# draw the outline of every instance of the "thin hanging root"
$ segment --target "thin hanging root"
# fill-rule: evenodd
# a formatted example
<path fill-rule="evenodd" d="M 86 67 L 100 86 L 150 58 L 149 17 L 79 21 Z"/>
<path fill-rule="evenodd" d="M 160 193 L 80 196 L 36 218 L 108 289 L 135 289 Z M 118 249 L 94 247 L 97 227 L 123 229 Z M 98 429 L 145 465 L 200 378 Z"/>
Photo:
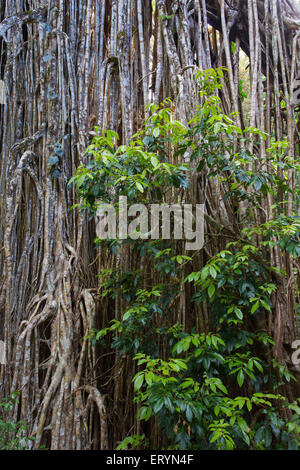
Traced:
<path fill-rule="evenodd" d="M 97 388 L 89 386 L 85 386 L 84 388 L 89 394 L 89 398 L 93 399 L 97 405 L 100 419 L 101 433 L 101 440 L 100 438 L 101 446 L 101 450 L 106 450 L 109 448 L 108 445 L 108 433 L 106 417 L 106 409 L 103 398 Z"/>

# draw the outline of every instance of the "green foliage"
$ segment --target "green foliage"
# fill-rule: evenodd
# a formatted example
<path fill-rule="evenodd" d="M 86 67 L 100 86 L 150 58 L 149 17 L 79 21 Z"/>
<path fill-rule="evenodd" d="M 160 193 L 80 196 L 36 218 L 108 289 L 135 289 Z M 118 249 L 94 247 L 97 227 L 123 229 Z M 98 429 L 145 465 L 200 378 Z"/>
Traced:
<path fill-rule="evenodd" d="M 17 402 L 18 393 L 13 393 L 9 398 L 5 398 L 0 401 L 0 413 L 1 411 L 0 420 L 0 450 L 25 450 L 29 448 L 29 443 L 34 440 L 32 437 L 28 437 L 28 427 L 25 423 L 21 422 L 15 422 L 11 419 L 6 419 L 2 416 L 6 413 L 13 410 L 15 405 Z"/>
<path fill-rule="evenodd" d="M 104 131 L 101 136 L 96 133 L 100 130 L 95 128 L 95 135 L 91 145 L 87 148 L 86 154 L 92 158 L 86 166 L 81 165 L 78 169 L 76 174 L 69 183 L 75 183 L 83 202 L 82 207 L 94 212 L 98 206 L 104 202 L 109 203 L 117 202 L 117 197 L 124 194 L 131 201 L 136 201 L 148 197 L 156 201 L 163 201 L 163 188 L 168 192 L 173 188 L 188 188 L 187 174 L 189 166 L 181 164 L 177 165 L 170 163 L 167 159 L 167 147 L 172 145 L 177 147 L 174 158 L 187 149 L 187 145 L 182 146 L 181 142 L 188 131 L 180 122 L 170 120 L 170 109 L 166 100 L 165 106 L 161 109 L 151 105 L 152 114 L 146 124 L 146 131 L 137 133 L 128 145 L 117 146 L 118 136 L 114 131 Z"/>
<path fill-rule="evenodd" d="M 162 433 L 164 444 L 171 449 L 299 449 L 300 403 L 290 403 L 280 392 L 280 384 L 296 379 L 284 366 L 270 359 L 273 340 L 259 322 L 274 309 L 275 277 L 284 279 L 287 274 L 272 267 L 268 250 L 276 245 L 294 257 L 299 257 L 299 215 L 287 216 L 288 175 L 290 170 L 299 172 L 299 162 L 287 157 L 287 141 L 276 142 L 272 137 L 266 160 L 259 152 L 250 153 L 248 144 L 253 135 L 265 140 L 266 135 L 257 128 L 240 129 L 234 122 L 233 117 L 222 114 L 218 93 L 225 70 L 217 69 L 197 73 L 203 103 L 187 127 L 172 119 L 170 103 L 167 99 L 160 107 L 150 105 L 151 114 L 143 130 L 135 135 L 127 146 L 118 146 L 119 137 L 115 132 L 105 131 L 100 136 L 98 128 L 86 153 L 92 158 L 86 166 L 80 166 L 71 183 L 76 185 L 81 201 L 80 206 L 93 214 L 102 202 L 117 203 L 117 197 L 124 194 L 132 201 L 160 202 L 169 199 L 182 201 L 189 186 L 189 166 L 181 163 L 183 155 L 189 155 L 199 172 L 206 171 L 208 180 L 221 182 L 224 188 L 223 203 L 229 202 L 238 222 L 234 229 L 227 228 L 229 238 L 224 249 L 204 262 L 202 269 L 194 271 L 194 261 L 199 260 L 199 253 L 188 256 L 180 243 L 160 240 L 126 240 L 140 265 L 149 266 L 156 283 L 144 278 L 141 270 L 103 270 L 99 276 L 102 297 L 113 301 L 121 297 L 127 306 L 120 318 L 114 320 L 101 331 L 93 330 L 89 336 L 92 341 L 115 349 L 136 361 L 136 373 L 132 380 L 139 419 L 143 421 L 156 420 Z M 197 319 L 205 307 L 208 313 L 209 331 L 201 331 L 196 327 L 187 332 L 181 324 L 172 324 L 169 313 L 179 302 L 183 277 L 193 294 L 193 311 Z M 268 220 L 263 222 L 257 216 L 269 195 L 275 200 Z M 138 447 L 145 436 L 128 436 L 118 448 Z M 116 254 L 118 240 L 97 241 Z M 290 419 L 282 418 L 284 409 L 289 411 Z M 299 188 L 294 191 L 295 200 L 299 200 Z"/>
<path fill-rule="evenodd" d="M 134 435 L 126 437 L 116 448 L 116 450 L 129 450 L 145 448 L 148 444 L 148 439 L 146 439 L 144 434 L 140 436 L 138 435 Z"/>

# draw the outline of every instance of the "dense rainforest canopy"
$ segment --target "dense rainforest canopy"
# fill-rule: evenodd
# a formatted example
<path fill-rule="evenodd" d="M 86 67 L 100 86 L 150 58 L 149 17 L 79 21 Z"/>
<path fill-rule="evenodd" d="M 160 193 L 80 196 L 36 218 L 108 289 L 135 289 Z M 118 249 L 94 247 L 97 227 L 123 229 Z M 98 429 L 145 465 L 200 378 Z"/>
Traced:
<path fill-rule="evenodd" d="M 1 159 L 0 194 L 0 342 L 0 448 L 65 449 L 300 449 L 299 289 L 300 223 L 299 201 L 300 89 L 300 5 L 294 0 L 0 0 L 0 137 Z M 120 195 L 133 204 L 199 204 L 203 209 L 204 245 L 190 251 L 183 240 L 115 237 L 103 241 L 99 235 L 99 208 L 103 202 L 113 205 L 118 213 Z"/>

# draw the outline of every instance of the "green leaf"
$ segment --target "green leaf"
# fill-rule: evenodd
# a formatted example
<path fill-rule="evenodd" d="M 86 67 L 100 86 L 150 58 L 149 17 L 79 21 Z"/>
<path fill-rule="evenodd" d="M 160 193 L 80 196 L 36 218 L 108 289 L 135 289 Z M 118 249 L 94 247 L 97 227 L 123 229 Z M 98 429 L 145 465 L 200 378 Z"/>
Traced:
<path fill-rule="evenodd" d="M 215 279 L 217 275 L 217 273 L 216 269 L 212 266 L 209 267 L 209 272 L 211 276 Z"/>
<path fill-rule="evenodd" d="M 237 418 L 237 422 L 241 430 L 242 430 L 247 433 L 248 433 L 248 425 L 244 419 L 242 417 L 238 416 Z"/>
<path fill-rule="evenodd" d="M 251 309 L 251 314 L 255 313 L 255 312 L 259 307 L 259 301 L 256 301 L 253 305 Z"/>
<path fill-rule="evenodd" d="M 128 310 L 123 316 L 123 321 L 125 321 L 129 319 L 132 314 L 132 310 Z"/>
<path fill-rule="evenodd" d="M 239 386 L 242 387 L 242 386 L 244 382 L 244 373 L 242 369 L 241 369 L 238 374 L 237 377 L 237 381 Z"/>
<path fill-rule="evenodd" d="M 155 169 L 159 164 L 159 162 L 157 158 L 153 156 L 151 158 L 151 163 Z"/>
<path fill-rule="evenodd" d="M 265 431 L 265 426 L 261 426 L 257 431 L 254 437 L 254 441 L 258 444 L 261 444 L 263 439 L 264 429 Z"/>
<path fill-rule="evenodd" d="M 188 405 L 186 409 L 186 417 L 189 423 L 190 421 L 191 423 L 193 416 L 193 414 L 191 409 L 189 405 Z"/>
<path fill-rule="evenodd" d="M 211 284 L 208 289 L 208 294 L 210 298 L 212 298 L 215 292 L 215 286 Z"/>
<path fill-rule="evenodd" d="M 144 192 L 144 189 L 142 185 L 138 182 L 136 182 L 136 186 L 138 190 L 142 193 Z"/>
<path fill-rule="evenodd" d="M 145 374 L 145 378 L 146 382 L 149 386 L 151 385 L 153 381 L 154 375 L 152 372 L 146 372 Z"/>
<path fill-rule="evenodd" d="M 138 390 L 142 387 L 144 380 L 144 373 L 139 374 L 141 375 L 136 376 L 135 380 L 134 381 L 134 387 L 137 391 Z"/>
<path fill-rule="evenodd" d="M 153 135 L 155 138 L 159 137 L 160 133 L 160 130 L 157 126 L 153 131 Z"/>
<path fill-rule="evenodd" d="M 272 433 L 270 428 L 268 427 L 266 427 L 264 433 L 265 446 L 268 447 L 271 445 L 272 439 Z"/>
<path fill-rule="evenodd" d="M 234 310 L 235 313 L 238 319 L 242 320 L 243 318 L 243 314 L 241 310 L 239 308 L 235 307 Z"/>
<path fill-rule="evenodd" d="M 263 306 L 267 311 L 271 311 L 271 308 L 269 304 L 262 299 L 260 301 Z"/>
<path fill-rule="evenodd" d="M 155 404 L 153 409 L 154 413 L 158 413 L 160 411 L 164 404 L 164 400 L 163 398 L 159 398 Z"/>

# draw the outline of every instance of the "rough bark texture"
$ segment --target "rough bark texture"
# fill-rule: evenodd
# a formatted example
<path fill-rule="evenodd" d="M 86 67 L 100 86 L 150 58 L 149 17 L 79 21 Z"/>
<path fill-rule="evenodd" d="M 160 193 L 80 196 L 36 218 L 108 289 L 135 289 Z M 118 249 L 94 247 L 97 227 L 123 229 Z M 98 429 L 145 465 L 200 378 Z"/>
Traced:
<path fill-rule="evenodd" d="M 14 390 L 21 390 L 21 403 L 14 411 L 16 418 L 26 421 L 35 437 L 34 448 L 43 444 L 52 449 L 111 449 L 131 430 L 139 432 L 128 384 L 132 371 L 126 359 L 100 353 L 84 337 L 93 327 L 105 325 L 120 312 L 121 305 L 97 304 L 95 295 L 97 287 L 93 223 L 84 215 L 69 209 L 76 201 L 74 191 L 66 186 L 79 163 L 84 161 L 84 150 L 89 140 L 89 131 L 96 125 L 118 131 L 124 143 L 142 125 L 147 104 L 170 96 L 175 102 L 176 114 L 185 122 L 191 117 L 199 100 L 193 76 L 195 69 L 226 65 L 229 77 L 222 91 L 222 104 L 225 112 L 242 111 L 238 92 L 239 78 L 238 53 L 232 54 L 231 40 L 250 57 L 250 124 L 275 133 L 276 137 L 288 136 L 292 157 L 297 149 L 298 132 L 295 126 L 293 82 L 299 76 L 300 14 L 296 1 L 288 0 L 219 0 L 157 0 L 155 13 L 149 0 L 0 0 L 0 79 L 5 82 L 6 102 L 0 105 L 1 191 L 0 208 L 1 264 L 0 337 L 6 344 L 7 366 L 1 366 L 1 394 L 7 395 Z M 287 362 L 285 347 L 294 339 L 295 291 L 294 267 L 291 260 L 274 247 L 272 265 L 287 270 L 287 284 L 280 283 L 269 328 L 275 340 L 274 358 Z M 194 182 L 192 199 L 197 202 L 205 200 L 207 213 L 217 224 L 240 230 L 229 203 L 221 205 L 218 200 L 223 189 L 209 186 L 203 172 Z M 180 314 L 182 323 L 189 324 L 194 320 L 188 315 L 187 301 L 183 296 Z M 256 217 L 268 217 L 271 199 Z M 218 247 L 212 242 L 204 255 L 210 256 Z M 290 169 L 289 184 L 292 189 L 296 183 L 294 173 Z M 242 112 L 236 119 L 238 124 L 244 125 Z M 102 258 L 102 264 L 108 267 L 112 260 Z M 281 97 L 286 100 L 286 109 L 280 108 Z M 288 209 L 292 211 L 293 197 L 291 193 Z"/>

